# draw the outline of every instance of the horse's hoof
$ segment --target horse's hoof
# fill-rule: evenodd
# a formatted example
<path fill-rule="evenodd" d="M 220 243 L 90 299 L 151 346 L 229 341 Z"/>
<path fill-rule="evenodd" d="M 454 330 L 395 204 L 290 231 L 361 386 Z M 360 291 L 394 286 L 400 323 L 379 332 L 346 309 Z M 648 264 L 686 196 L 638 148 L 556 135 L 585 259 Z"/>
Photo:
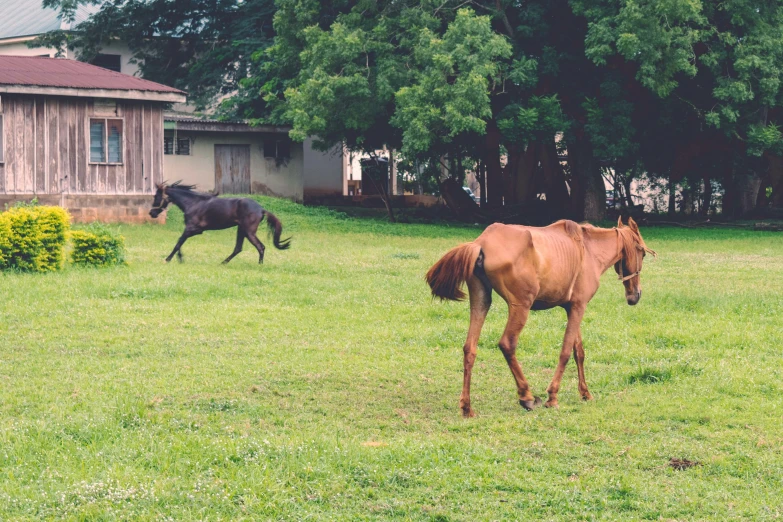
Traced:
<path fill-rule="evenodd" d="M 462 414 L 463 418 L 472 418 L 476 416 L 476 413 L 471 409 L 467 410 L 467 411 L 463 409 Z"/>
<path fill-rule="evenodd" d="M 519 400 L 520 405 L 526 410 L 530 411 L 541 406 L 542 405 L 542 401 L 539 397 L 535 396 L 533 400 Z"/>
<path fill-rule="evenodd" d="M 548 408 L 555 408 L 555 409 L 559 408 L 559 405 L 557 400 L 550 400 L 546 402 L 545 407 Z"/>
<path fill-rule="evenodd" d="M 588 392 L 582 395 L 582 400 L 585 401 L 589 401 L 593 400 L 593 396 Z"/>

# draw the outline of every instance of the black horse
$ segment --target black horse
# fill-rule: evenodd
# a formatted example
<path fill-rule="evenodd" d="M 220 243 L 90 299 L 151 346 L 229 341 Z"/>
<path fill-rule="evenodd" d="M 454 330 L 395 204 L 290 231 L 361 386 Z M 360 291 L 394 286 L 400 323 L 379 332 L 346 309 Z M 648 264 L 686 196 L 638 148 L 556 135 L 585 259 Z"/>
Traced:
<path fill-rule="evenodd" d="M 156 218 L 172 202 L 184 212 L 185 229 L 170 255 L 165 260 L 169 263 L 176 253 L 180 262 L 182 262 L 181 246 L 189 237 L 200 234 L 206 230 L 220 230 L 238 226 L 235 250 L 222 263 L 227 263 L 242 251 L 243 242 L 246 237 L 259 252 L 259 263 L 263 263 L 265 247 L 255 234 L 259 225 L 266 216 L 270 231 L 273 235 L 274 246 L 280 250 L 289 249 L 291 238 L 280 240 L 283 225 L 276 216 L 266 210 L 257 202 L 248 198 L 219 198 L 214 194 L 196 192 L 193 185 L 186 185 L 176 182 L 170 185 L 164 183 L 158 184 L 152 207 L 149 213 L 152 218 Z"/>

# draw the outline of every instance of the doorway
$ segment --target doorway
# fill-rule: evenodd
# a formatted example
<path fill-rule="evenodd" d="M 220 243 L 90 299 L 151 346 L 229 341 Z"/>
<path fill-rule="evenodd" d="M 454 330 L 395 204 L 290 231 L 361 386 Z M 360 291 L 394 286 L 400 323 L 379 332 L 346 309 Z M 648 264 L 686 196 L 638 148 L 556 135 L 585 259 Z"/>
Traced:
<path fill-rule="evenodd" d="M 215 145 L 215 188 L 222 194 L 249 194 L 251 189 L 250 176 L 250 145 Z"/>

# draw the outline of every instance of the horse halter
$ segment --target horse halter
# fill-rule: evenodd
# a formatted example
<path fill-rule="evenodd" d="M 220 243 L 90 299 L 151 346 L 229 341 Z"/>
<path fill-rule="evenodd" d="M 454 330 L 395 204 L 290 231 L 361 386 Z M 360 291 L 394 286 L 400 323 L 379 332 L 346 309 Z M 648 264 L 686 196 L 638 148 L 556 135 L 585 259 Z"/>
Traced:
<path fill-rule="evenodd" d="M 163 189 L 162 194 L 162 200 L 160 205 L 158 206 L 154 206 L 149 210 L 156 210 L 156 209 L 161 211 L 165 210 L 170 202 L 170 200 L 167 195 L 165 191 L 165 189 Z"/>
<path fill-rule="evenodd" d="M 618 274 L 618 280 L 624 282 L 629 280 L 635 277 L 640 275 L 642 266 L 642 259 L 637 255 L 638 268 L 636 271 L 626 276 L 622 276 L 621 274 Z M 649 253 L 655 258 L 657 258 L 657 253 L 653 250 L 641 245 L 637 243 L 634 245 L 637 250 Z M 619 238 L 620 236 L 620 230 L 615 226 Z"/>

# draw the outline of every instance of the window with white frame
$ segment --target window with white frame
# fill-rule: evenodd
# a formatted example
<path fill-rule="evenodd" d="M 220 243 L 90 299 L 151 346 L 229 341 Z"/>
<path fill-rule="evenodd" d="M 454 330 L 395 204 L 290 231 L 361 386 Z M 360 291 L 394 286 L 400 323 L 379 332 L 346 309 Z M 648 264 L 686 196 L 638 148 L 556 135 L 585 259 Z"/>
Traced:
<path fill-rule="evenodd" d="M 90 118 L 90 163 L 115 164 L 121 164 L 123 161 L 123 120 L 119 119 Z"/>

